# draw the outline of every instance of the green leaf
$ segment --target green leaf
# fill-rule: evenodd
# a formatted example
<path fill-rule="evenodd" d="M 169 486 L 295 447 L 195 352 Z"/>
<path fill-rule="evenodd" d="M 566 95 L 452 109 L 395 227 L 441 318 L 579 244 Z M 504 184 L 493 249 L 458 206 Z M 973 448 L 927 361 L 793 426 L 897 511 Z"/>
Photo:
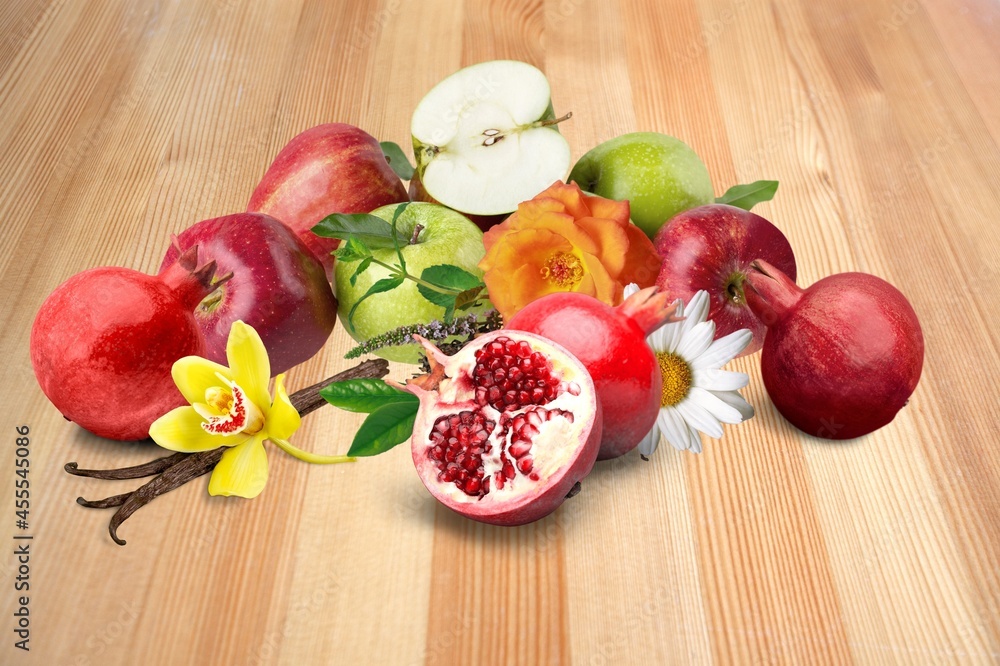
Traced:
<path fill-rule="evenodd" d="M 319 236 L 347 240 L 352 236 L 363 243 L 369 248 L 386 248 L 394 246 L 394 237 L 392 225 L 379 217 L 368 214 L 345 214 L 335 213 L 323 219 L 312 228 L 312 232 Z"/>
<path fill-rule="evenodd" d="M 403 180 L 411 180 L 415 170 L 398 144 L 389 141 L 385 141 L 380 143 L 383 152 L 390 166 L 397 175 Z"/>
<path fill-rule="evenodd" d="M 774 196 L 779 185 L 778 181 L 761 180 L 749 184 L 733 186 L 721 196 L 716 198 L 715 203 L 731 205 L 749 211 L 754 205 L 771 200 Z"/>
<path fill-rule="evenodd" d="M 363 241 L 354 236 L 349 236 L 343 245 L 334 251 L 333 255 L 339 260 L 349 262 L 371 257 L 371 251 Z"/>
<path fill-rule="evenodd" d="M 485 286 L 481 279 L 465 270 L 453 265 L 442 264 L 427 267 L 421 274 L 420 279 L 446 291 L 440 291 L 419 283 L 417 285 L 418 290 L 425 299 L 445 309 L 443 319 L 444 323 L 449 323 L 453 320 L 455 308 L 459 306 L 456 299 L 471 290 L 482 290 Z"/>
<path fill-rule="evenodd" d="M 358 276 L 369 268 L 374 258 L 370 255 L 363 258 L 359 263 L 354 272 L 349 279 L 351 285 L 355 286 Z"/>
<path fill-rule="evenodd" d="M 400 265 L 401 273 L 407 274 L 405 259 L 401 250 L 398 234 L 397 223 L 400 216 L 408 206 L 409 202 L 401 203 L 395 208 L 391 224 L 392 241 Z M 406 244 L 409 243 L 407 238 Z"/>
<path fill-rule="evenodd" d="M 415 402 L 396 402 L 381 406 L 367 417 L 357 432 L 347 455 L 361 457 L 380 454 L 407 440 L 411 437 L 419 405 Z"/>
<path fill-rule="evenodd" d="M 366 293 L 356 302 L 349 312 L 348 317 L 348 321 L 353 328 L 353 315 L 362 302 L 371 296 L 391 290 L 397 287 L 403 283 L 406 277 L 400 274 L 393 277 L 385 278 L 379 280 L 370 286 Z"/>
<path fill-rule="evenodd" d="M 320 395 L 328 402 L 338 408 L 353 412 L 370 413 L 385 405 L 400 402 L 408 402 L 415 403 L 419 402 L 417 397 L 410 393 L 396 389 L 379 379 L 363 378 L 331 383 L 320 391 Z"/>
<path fill-rule="evenodd" d="M 459 310 L 465 310 L 475 305 L 480 299 L 481 295 L 485 289 L 485 285 L 480 285 L 464 291 L 458 294 L 455 298 L 455 308 Z"/>

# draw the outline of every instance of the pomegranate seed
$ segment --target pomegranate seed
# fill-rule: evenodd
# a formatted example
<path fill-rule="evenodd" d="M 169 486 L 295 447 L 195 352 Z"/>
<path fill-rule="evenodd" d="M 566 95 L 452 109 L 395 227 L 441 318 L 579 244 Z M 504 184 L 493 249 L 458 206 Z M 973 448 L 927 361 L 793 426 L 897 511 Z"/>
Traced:
<path fill-rule="evenodd" d="M 533 461 L 531 457 L 526 457 L 519 459 L 517 463 L 517 468 L 522 474 L 526 474 L 530 473 L 533 465 Z"/>
<path fill-rule="evenodd" d="M 529 479 L 534 480 L 532 481 L 537 481 L 541 478 L 540 477 L 536 472 L 531 472 L 533 473 L 529 474 Z"/>
<path fill-rule="evenodd" d="M 514 458 L 519 459 L 526 455 L 531 449 L 531 441 L 521 441 L 514 443 L 510 446 L 509 451 Z"/>
<path fill-rule="evenodd" d="M 503 458 L 503 465 L 502 469 L 504 476 L 509 479 L 513 479 L 515 475 L 514 467 L 509 459 Z"/>
<path fill-rule="evenodd" d="M 464 486 L 464 493 L 471 495 L 475 495 L 479 493 L 481 486 L 481 481 L 477 478 L 474 477 L 467 480 Z"/>

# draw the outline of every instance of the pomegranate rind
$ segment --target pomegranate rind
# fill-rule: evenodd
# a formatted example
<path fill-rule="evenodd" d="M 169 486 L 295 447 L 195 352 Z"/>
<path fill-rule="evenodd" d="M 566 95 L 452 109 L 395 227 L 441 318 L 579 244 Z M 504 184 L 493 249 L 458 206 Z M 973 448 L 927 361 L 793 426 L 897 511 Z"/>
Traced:
<path fill-rule="evenodd" d="M 646 331 L 627 313 L 607 305 L 587 295 L 573 292 L 561 292 L 548 295 L 530 303 L 508 322 L 508 328 L 529 332 L 548 338 L 567 349 L 583 363 L 593 378 L 603 412 L 604 430 L 598 460 L 617 458 L 634 449 L 655 424 L 661 401 L 662 376 L 654 354 L 646 341 Z M 668 322 L 674 308 L 663 310 L 664 323 Z"/>
<path fill-rule="evenodd" d="M 592 470 L 600 448 L 603 421 L 594 383 L 583 364 L 562 346 L 542 337 L 529 333 L 499 330 L 477 338 L 453 357 L 436 356 L 444 362 L 444 376 L 436 390 L 428 391 L 415 384 L 407 386 L 421 401 L 411 440 L 412 457 L 419 476 L 430 493 L 449 509 L 476 521 L 503 526 L 516 526 L 536 521 L 555 511 L 575 485 Z M 540 427 L 531 449 L 534 466 L 531 473 L 539 475 L 537 482 L 517 469 L 515 478 L 502 489 L 491 487 L 490 492 L 480 497 L 468 495 L 453 483 L 439 480 L 439 469 L 430 456 L 429 434 L 438 418 L 443 415 L 478 409 L 499 424 L 501 412 L 487 405 L 483 406 L 471 399 L 474 394 L 469 378 L 476 363 L 475 352 L 501 337 L 524 340 L 551 360 L 553 373 L 578 390 L 577 395 L 566 390 L 553 400 L 541 406 L 545 411 L 566 410 L 574 415 L 572 422 L 555 415 Z M 489 461 L 484 454 L 483 467 L 488 476 L 497 471 L 496 459 L 500 451 L 494 450 Z M 510 414 L 527 412 L 530 408 Z"/>

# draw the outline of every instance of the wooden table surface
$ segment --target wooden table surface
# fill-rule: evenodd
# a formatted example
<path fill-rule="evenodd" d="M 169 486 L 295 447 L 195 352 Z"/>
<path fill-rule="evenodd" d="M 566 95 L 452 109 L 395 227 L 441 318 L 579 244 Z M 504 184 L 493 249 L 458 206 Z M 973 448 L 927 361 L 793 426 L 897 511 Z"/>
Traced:
<path fill-rule="evenodd" d="M 1000 246 L 1000 4 L 991 0 L 841 0 L 515 1 L 164 0 L 153 2 L 15 0 L 0 5 L 0 255 L 3 434 L 0 457 L 0 540 L 8 540 L 0 567 L 0 662 L 44 664 L 269 664 L 996 663 L 1000 658 L 1000 458 L 997 445 Z M 461 66 L 494 58 L 522 59 L 543 68 L 551 80 L 556 110 L 575 114 L 562 128 L 576 157 L 600 141 L 634 130 L 666 131 L 689 142 L 708 164 L 717 191 L 762 177 L 781 180 L 776 200 L 756 209 L 785 231 L 797 253 L 801 285 L 838 271 L 863 270 L 884 277 L 905 291 L 922 320 L 927 347 L 923 381 L 894 423 L 861 440 L 835 444 L 802 436 L 778 416 L 763 389 L 757 356 L 733 364 L 752 377 L 746 393 L 758 416 L 692 456 L 663 447 L 646 463 L 635 454 L 597 467 L 578 496 L 542 522 L 510 529 L 481 526 L 439 508 L 415 475 L 407 447 L 350 465 L 312 468 L 272 449 L 270 485 L 257 500 L 211 498 L 202 479 L 150 504 L 123 526 L 124 548 L 107 538 L 109 512 L 81 509 L 73 500 L 122 492 L 136 484 L 73 478 L 62 465 L 117 466 L 156 457 L 154 445 L 104 442 L 64 421 L 38 390 L 27 358 L 28 331 L 43 297 L 71 274 L 100 264 L 156 271 L 170 235 L 199 220 L 239 211 L 278 148 L 299 131 L 321 122 L 344 121 L 406 146 L 411 109 L 432 85 Z M 31 428 L 30 654 L 14 648 L 18 566 L 13 556 L 15 425 Z M 345 453 L 360 418 L 328 407 L 307 418 L 295 439 L 301 448 Z M 288 376 L 293 390 L 347 367 L 348 336 L 338 328 L 323 352 Z"/>

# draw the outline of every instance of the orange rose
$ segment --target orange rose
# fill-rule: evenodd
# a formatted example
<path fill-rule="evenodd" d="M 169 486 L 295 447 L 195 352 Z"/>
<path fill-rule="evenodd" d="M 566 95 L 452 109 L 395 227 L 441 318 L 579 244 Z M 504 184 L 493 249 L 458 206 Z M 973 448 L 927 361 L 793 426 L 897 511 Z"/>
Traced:
<path fill-rule="evenodd" d="M 619 305 L 622 300 L 624 286 L 633 281 L 644 288 L 654 284 L 660 267 L 660 260 L 650 240 L 629 219 L 629 204 L 583 193 L 577 184 L 557 182 L 531 200 L 521 203 L 509 218 L 484 234 L 486 254 L 480 264 L 491 301 L 507 321 L 530 302 L 549 293 L 560 291 L 573 291 L 588 294 L 610 305 Z"/>

